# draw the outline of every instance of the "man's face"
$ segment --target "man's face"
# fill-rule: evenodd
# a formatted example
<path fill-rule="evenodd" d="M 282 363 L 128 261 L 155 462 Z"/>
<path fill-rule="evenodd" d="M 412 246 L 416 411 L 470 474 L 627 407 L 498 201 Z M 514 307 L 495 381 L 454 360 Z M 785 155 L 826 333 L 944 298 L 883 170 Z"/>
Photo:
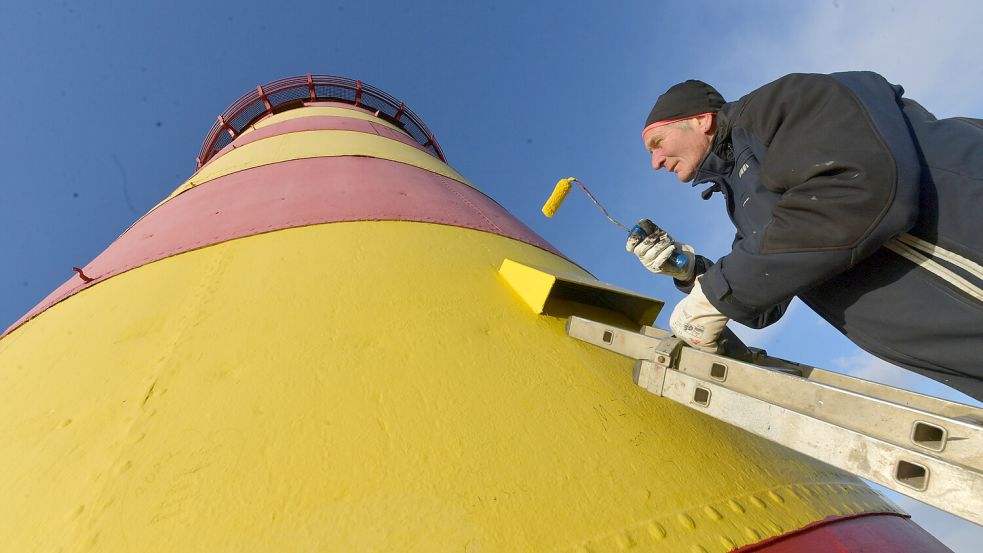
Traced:
<path fill-rule="evenodd" d="M 678 178 L 682 182 L 687 182 L 693 179 L 700 163 L 707 153 L 711 143 L 712 135 L 704 130 L 699 119 L 689 119 L 676 124 L 668 124 L 650 129 L 642 136 L 646 149 L 650 151 L 652 158 L 652 165 L 655 170 L 664 168 L 671 172 L 676 173 Z"/>

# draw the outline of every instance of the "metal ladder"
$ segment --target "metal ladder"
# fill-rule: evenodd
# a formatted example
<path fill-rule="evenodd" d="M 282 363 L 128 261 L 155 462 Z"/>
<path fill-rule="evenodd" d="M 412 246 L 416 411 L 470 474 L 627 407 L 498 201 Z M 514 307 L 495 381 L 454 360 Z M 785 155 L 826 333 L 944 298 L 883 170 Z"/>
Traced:
<path fill-rule="evenodd" d="M 645 326 L 638 333 L 571 315 L 566 325 L 569 336 L 636 360 L 633 375 L 634 383 L 654 394 L 673 401 L 975 523 L 983 526 L 983 409 L 912 392 L 768 356 L 764 351 L 746 347 L 728 329 L 723 356 L 690 348 L 664 330 Z"/>

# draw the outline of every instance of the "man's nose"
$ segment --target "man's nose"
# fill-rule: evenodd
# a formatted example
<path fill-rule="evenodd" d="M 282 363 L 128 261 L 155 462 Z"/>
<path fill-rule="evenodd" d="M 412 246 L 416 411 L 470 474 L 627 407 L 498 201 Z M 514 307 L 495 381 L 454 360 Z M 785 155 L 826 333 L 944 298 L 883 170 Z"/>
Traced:
<path fill-rule="evenodd" d="M 659 151 L 652 151 L 652 165 L 653 169 L 658 170 L 664 167 L 667 158 Z"/>

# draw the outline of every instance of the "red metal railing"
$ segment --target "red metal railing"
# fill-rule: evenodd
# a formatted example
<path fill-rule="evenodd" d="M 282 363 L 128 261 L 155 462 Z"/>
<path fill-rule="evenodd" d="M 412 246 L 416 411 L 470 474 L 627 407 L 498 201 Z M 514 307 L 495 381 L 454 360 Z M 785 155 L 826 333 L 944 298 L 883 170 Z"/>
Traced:
<path fill-rule="evenodd" d="M 337 76 L 309 74 L 305 76 L 288 77 L 260 86 L 239 98 L 219 116 L 206 136 L 196 161 L 198 169 L 208 162 L 214 155 L 231 142 L 244 130 L 265 115 L 293 109 L 314 101 L 332 101 L 348 103 L 375 112 L 376 116 L 399 126 L 433 155 L 442 161 L 446 160 L 432 133 L 418 116 L 403 103 L 383 91 L 359 81 Z"/>

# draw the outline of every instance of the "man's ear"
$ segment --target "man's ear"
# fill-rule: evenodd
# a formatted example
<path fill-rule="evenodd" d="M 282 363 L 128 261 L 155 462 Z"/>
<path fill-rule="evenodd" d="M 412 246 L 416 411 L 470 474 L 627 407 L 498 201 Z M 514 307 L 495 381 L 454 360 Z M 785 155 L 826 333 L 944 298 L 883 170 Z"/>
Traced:
<path fill-rule="evenodd" d="M 698 130 L 705 134 L 713 134 L 716 130 L 716 113 L 706 113 L 693 118 L 695 119 Z"/>

